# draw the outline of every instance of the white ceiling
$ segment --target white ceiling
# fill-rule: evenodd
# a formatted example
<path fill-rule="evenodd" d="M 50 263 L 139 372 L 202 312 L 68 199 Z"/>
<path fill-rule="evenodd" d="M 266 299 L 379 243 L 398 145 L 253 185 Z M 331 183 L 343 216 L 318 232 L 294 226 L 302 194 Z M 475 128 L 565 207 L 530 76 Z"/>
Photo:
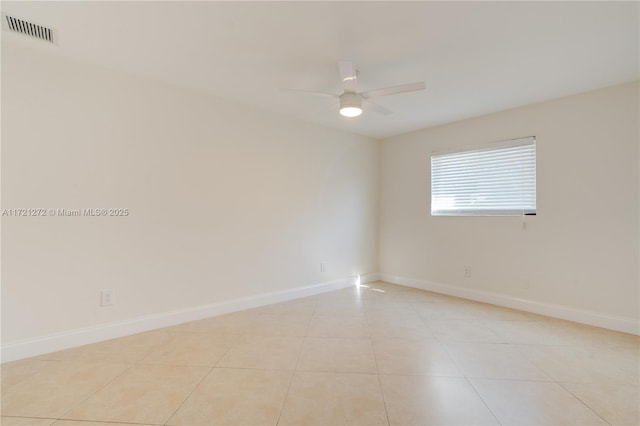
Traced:
<path fill-rule="evenodd" d="M 639 2 L 207 2 L 2 2 L 3 12 L 56 29 L 59 45 L 50 48 L 46 43 L 3 31 L 3 41 L 20 43 L 66 57 L 205 92 L 209 94 L 346 131 L 381 138 L 438 124 L 639 79 Z M 359 118 L 349 119 L 340 116 L 332 99 L 283 93 L 282 87 L 341 93 L 337 62 L 350 59 L 357 64 L 361 91 L 425 79 L 428 90 L 379 99 L 378 103 L 396 112 L 386 117 L 367 111 Z"/>

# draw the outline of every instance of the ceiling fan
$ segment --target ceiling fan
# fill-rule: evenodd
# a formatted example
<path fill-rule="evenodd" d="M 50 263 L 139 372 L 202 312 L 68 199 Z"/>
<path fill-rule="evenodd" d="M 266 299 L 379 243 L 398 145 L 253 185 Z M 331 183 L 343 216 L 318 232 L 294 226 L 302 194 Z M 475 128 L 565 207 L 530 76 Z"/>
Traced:
<path fill-rule="evenodd" d="M 291 89 L 286 89 L 291 91 L 314 95 L 317 95 L 339 99 L 340 103 L 340 114 L 346 117 L 356 117 L 362 114 L 363 110 L 363 102 L 368 109 L 383 115 L 390 115 L 392 111 L 377 104 L 370 100 L 374 98 L 393 95 L 403 93 L 424 90 L 426 87 L 424 81 L 377 89 L 361 92 L 357 92 L 357 77 L 359 73 L 356 69 L 355 64 L 349 61 L 341 61 L 338 64 L 343 87 L 343 93 L 339 95 L 321 92 Z"/>

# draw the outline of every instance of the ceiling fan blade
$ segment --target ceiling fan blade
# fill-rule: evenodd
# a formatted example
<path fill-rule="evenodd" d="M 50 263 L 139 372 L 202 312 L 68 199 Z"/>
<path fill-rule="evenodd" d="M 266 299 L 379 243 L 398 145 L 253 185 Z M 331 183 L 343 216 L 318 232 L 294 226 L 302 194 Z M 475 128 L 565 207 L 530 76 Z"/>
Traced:
<path fill-rule="evenodd" d="M 356 68 L 353 62 L 346 61 L 342 61 L 338 63 L 341 78 L 343 83 L 343 89 L 345 93 L 357 93 L 357 81 Z"/>
<path fill-rule="evenodd" d="M 365 103 L 365 108 L 374 112 L 378 114 L 386 116 L 394 113 L 393 112 L 393 111 L 386 108 L 380 105 L 369 100 L 368 99 Z"/>
<path fill-rule="evenodd" d="M 416 82 L 414 83 L 404 84 L 402 85 L 384 88 L 372 90 L 361 93 L 362 97 L 366 99 L 385 96 L 408 92 L 424 90 L 426 87 L 425 82 Z"/>
<path fill-rule="evenodd" d="M 304 94 L 318 96 L 336 98 L 338 98 L 338 95 L 323 92 L 313 91 L 301 89 L 283 88 L 282 87 L 281 91 L 286 93 L 297 94 Z"/>

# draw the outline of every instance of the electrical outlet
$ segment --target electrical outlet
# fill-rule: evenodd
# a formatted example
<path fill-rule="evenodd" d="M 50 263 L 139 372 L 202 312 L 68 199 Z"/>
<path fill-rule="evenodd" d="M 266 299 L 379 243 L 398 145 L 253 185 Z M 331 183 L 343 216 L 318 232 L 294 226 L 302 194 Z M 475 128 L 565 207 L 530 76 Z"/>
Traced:
<path fill-rule="evenodd" d="M 468 265 L 467 264 L 464 268 L 464 274 L 465 278 L 470 278 L 471 276 L 471 267 Z"/>
<path fill-rule="evenodd" d="M 112 290 L 102 290 L 101 293 L 101 306 L 115 305 L 114 304 L 114 290 L 110 289 Z"/>
<path fill-rule="evenodd" d="M 321 262 L 320 265 L 320 271 L 323 272 L 327 272 L 328 270 L 328 263 L 326 262 Z"/>

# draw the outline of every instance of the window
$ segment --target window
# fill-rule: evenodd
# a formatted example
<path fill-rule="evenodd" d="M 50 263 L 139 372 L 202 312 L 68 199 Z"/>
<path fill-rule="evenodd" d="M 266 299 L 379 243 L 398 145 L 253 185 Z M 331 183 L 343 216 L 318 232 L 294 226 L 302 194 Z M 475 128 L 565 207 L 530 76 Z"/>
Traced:
<path fill-rule="evenodd" d="M 486 148 L 454 152 L 433 154 L 431 158 L 431 215 L 464 215 L 489 216 L 536 215 L 536 145 L 535 136 L 503 142 Z"/>

